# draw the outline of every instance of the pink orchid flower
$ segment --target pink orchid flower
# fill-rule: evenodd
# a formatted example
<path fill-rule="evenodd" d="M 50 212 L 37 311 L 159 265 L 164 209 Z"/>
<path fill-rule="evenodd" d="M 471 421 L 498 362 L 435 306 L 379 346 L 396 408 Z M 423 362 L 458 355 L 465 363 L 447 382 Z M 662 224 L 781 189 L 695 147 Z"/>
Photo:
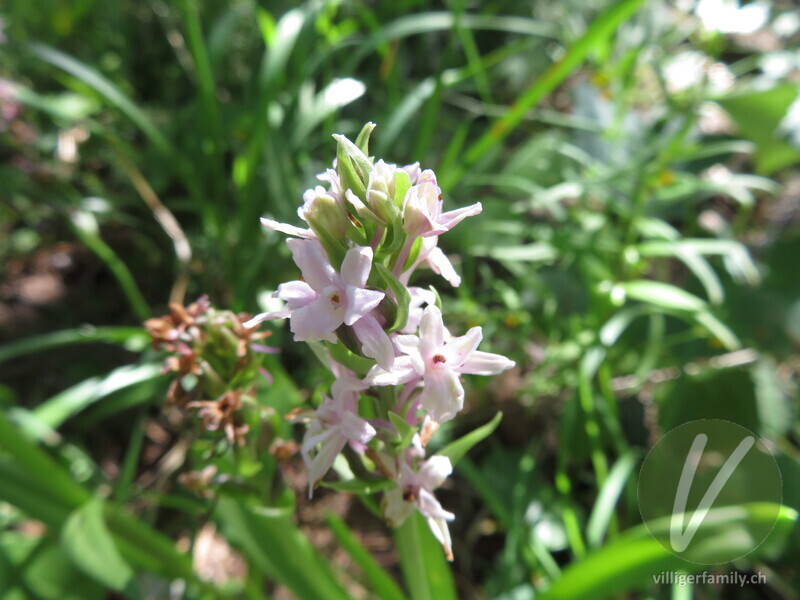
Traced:
<path fill-rule="evenodd" d="M 286 241 L 292 253 L 294 261 L 300 269 L 303 279 L 280 284 L 274 296 L 287 302 L 284 310 L 259 315 L 247 323 L 247 327 L 264 320 L 288 317 L 295 341 L 321 341 L 337 342 L 335 331 L 343 324 L 351 326 L 362 345 L 363 353 L 387 368 L 392 368 L 394 353 L 391 341 L 376 318 L 371 313 L 385 296 L 384 292 L 366 288 L 372 264 L 373 252 L 370 247 L 354 247 L 347 251 L 339 274 L 331 265 L 319 241 L 311 239 L 290 239 Z"/>
<path fill-rule="evenodd" d="M 447 522 L 455 519 L 455 515 L 444 509 L 434 495 L 433 490 L 439 487 L 452 472 L 452 466 L 449 458 L 442 456 L 433 456 L 427 460 L 420 462 L 419 469 L 415 471 L 407 461 L 401 462 L 395 479 L 397 486 L 385 494 L 382 504 L 382 511 L 385 518 L 390 525 L 395 527 L 401 524 L 416 508 L 426 519 L 430 528 L 445 550 L 448 560 L 453 559 L 451 539 Z M 417 435 L 414 445 L 409 450 L 419 450 L 415 453 L 423 454 Z"/>
<path fill-rule="evenodd" d="M 361 382 L 352 377 L 341 377 L 332 385 L 332 397 L 326 397 L 321 406 L 317 409 L 305 434 L 301 448 L 301 453 L 309 474 L 309 498 L 311 498 L 314 488 L 332 466 L 336 457 L 348 443 L 362 445 L 367 444 L 376 434 L 376 430 L 364 419 L 358 416 L 357 411 L 359 393 L 364 387 Z"/>
<path fill-rule="evenodd" d="M 428 237 L 440 235 L 450 230 L 465 218 L 479 214 L 483 210 L 480 202 L 458 209 L 442 213 L 442 193 L 436 182 L 435 176 L 430 170 L 425 170 L 420 174 L 416 184 L 409 189 L 404 198 L 403 209 L 404 229 L 410 237 Z"/>
<path fill-rule="evenodd" d="M 419 335 L 394 335 L 395 347 L 404 355 L 395 359 L 393 368 L 388 370 L 377 365 L 370 370 L 364 381 L 370 385 L 395 385 L 423 380 L 424 384 L 420 398 L 421 405 L 434 421 L 441 423 L 452 418 L 463 407 L 464 391 L 459 374 L 494 375 L 513 367 L 515 363 L 502 355 L 478 351 L 477 348 L 482 338 L 481 327 L 473 327 L 462 337 L 452 337 L 444 326 L 441 311 L 434 305 L 429 305 L 424 309 L 419 328 Z"/>

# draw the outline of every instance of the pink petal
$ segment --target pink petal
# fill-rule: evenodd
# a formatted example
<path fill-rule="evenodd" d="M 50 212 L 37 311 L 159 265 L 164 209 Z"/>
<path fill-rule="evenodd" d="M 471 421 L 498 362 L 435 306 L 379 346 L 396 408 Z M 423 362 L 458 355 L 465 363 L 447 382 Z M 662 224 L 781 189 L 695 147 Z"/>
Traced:
<path fill-rule="evenodd" d="M 454 287 L 459 287 L 462 278 L 458 275 L 450 261 L 440 248 L 436 247 L 428 255 L 426 259 L 432 270 L 436 273 L 440 275 Z"/>
<path fill-rule="evenodd" d="M 430 305 L 425 308 L 420 323 L 419 331 L 420 343 L 420 353 L 426 361 L 433 355 L 440 352 L 444 345 L 445 333 L 441 311 L 434 305 Z"/>
<path fill-rule="evenodd" d="M 423 390 L 420 399 L 422 406 L 430 415 L 433 420 L 439 423 L 452 419 L 463 407 L 464 391 L 456 373 L 448 368 L 439 368 L 426 371 Z"/>
<path fill-rule="evenodd" d="M 403 495 L 404 490 L 398 487 L 385 493 L 382 503 L 382 512 L 385 519 L 390 526 L 397 527 L 403 523 L 412 513 L 414 508 L 413 504 L 404 500 Z"/>
<path fill-rule="evenodd" d="M 346 412 L 343 416 L 339 429 L 343 435 L 349 440 L 358 442 L 362 444 L 368 443 L 377 433 L 373 426 L 363 419 L 351 412 Z"/>
<path fill-rule="evenodd" d="M 475 352 L 482 339 L 482 331 L 481 327 L 473 327 L 463 336 L 451 339 L 444 348 L 444 355 L 447 359 L 446 363 L 450 368 L 457 369 L 462 366 L 467 359 Z"/>
<path fill-rule="evenodd" d="M 366 315 L 353 324 L 353 329 L 355 333 L 362 345 L 362 351 L 364 355 L 375 360 L 382 367 L 389 372 L 392 368 L 394 360 L 394 348 L 389 337 L 374 317 L 370 315 Z"/>
<path fill-rule="evenodd" d="M 480 202 L 475 204 L 441 214 L 437 220 L 437 224 L 448 231 L 467 217 L 478 215 L 482 212 L 482 206 Z"/>
<path fill-rule="evenodd" d="M 282 223 L 266 218 L 261 218 L 261 224 L 267 228 L 288 235 L 306 239 L 316 239 L 316 235 L 309 229 L 305 229 L 288 224 Z"/>
<path fill-rule="evenodd" d="M 319 295 L 306 282 L 300 281 L 291 281 L 278 286 L 275 297 L 285 301 L 289 310 L 293 310 L 305 306 L 315 300 Z"/>
<path fill-rule="evenodd" d="M 501 355 L 497 354 L 479 351 L 475 351 L 460 368 L 460 372 L 465 374 L 488 375 L 494 375 L 511 368 L 515 366 L 515 362 Z"/>
<path fill-rule="evenodd" d="M 287 243 L 293 255 L 294 261 L 301 271 L 304 279 L 314 290 L 321 292 L 328 286 L 335 282 L 336 274 L 318 240 L 310 240 L 288 239 Z"/>
<path fill-rule="evenodd" d="M 265 321 L 269 320 L 286 318 L 290 316 L 291 312 L 290 310 L 285 310 L 281 311 L 274 311 L 267 313 L 261 313 L 242 324 L 245 329 L 252 329 L 258 326 Z"/>
<path fill-rule="evenodd" d="M 407 356 L 395 357 L 392 369 L 388 371 L 377 365 L 372 368 L 364 379 L 364 383 L 370 386 L 397 385 L 407 383 L 419 377 L 418 373 L 413 367 L 411 358 Z"/>
<path fill-rule="evenodd" d="M 405 354 L 411 355 L 419 352 L 419 347 L 420 341 L 419 336 L 407 334 L 397 334 L 392 336 L 395 346 L 399 351 Z"/>
<path fill-rule="evenodd" d="M 427 517 L 432 519 L 451 520 L 455 520 L 455 515 L 444 509 L 432 493 L 428 489 L 421 488 L 419 494 L 418 505 L 420 513 Z"/>
<path fill-rule="evenodd" d="M 336 457 L 342 450 L 347 442 L 346 438 L 339 434 L 334 430 L 330 430 L 324 433 L 328 434 L 315 456 L 307 464 L 309 480 L 309 499 L 313 493 L 313 489 L 324 476 L 332 466 Z"/>
<path fill-rule="evenodd" d="M 345 193 L 346 200 L 355 207 L 356 211 L 359 216 L 365 215 L 371 219 L 381 222 L 385 222 L 381 219 L 359 198 L 352 191 L 348 189 Z"/>
<path fill-rule="evenodd" d="M 322 296 L 306 306 L 292 312 L 290 319 L 290 328 L 294 335 L 295 341 L 317 341 L 324 340 L 335 342 L 336 338 L 333 332 L 342 324 L 344 311 L 341 307 L 335 308 L 327 297 Z"/>
<path fill-rule="evenodd" d="M 373 257 L 373 251 L 371 247 L 355 247 L 348 250 L 341 267 L 341 275 L 345 284 L 362 288 L 366 286 L 371 269 Z"/>
<path fill-rule="evenodd" d="M 430 490 L 440 487 L 446 479 L 452 472 L 453 468 L 450 459 L 444 456 L 434 455 L 426 461 L 420 469 L 417 476 L 422 486 Z"/>
<path fill-rule="evenodd" d="M 439 518 L 428 518 L 427 521 L 429 527 L 436 538 L 442 545 L 447 559 L 449 561 L 453 561 L 452 542 L 447 523 L 446 520 L 452 520 L 456 517 L 451 513 L 443 511 L 452 518 L 447 519 Z"/>
<path fill-rule="evenodd" d="M 345 289 L 346 301 L 346 311 L 344 320 L 347 325 L 351 325 L 356 321 L 366 315 L 379 305 L 385 295 L 383 292 L 350 286 Z"/>
<path fill-rule="evenodd" d="M 411 358 L 407 356 L 395 358 L 391 370 L 387 370 L 376 364 L 368 373 L 363 381 L 368 386 L 398 385 L 407 383 L 415 379 L 419 379 L 419 375 L 413 366 Z"/>

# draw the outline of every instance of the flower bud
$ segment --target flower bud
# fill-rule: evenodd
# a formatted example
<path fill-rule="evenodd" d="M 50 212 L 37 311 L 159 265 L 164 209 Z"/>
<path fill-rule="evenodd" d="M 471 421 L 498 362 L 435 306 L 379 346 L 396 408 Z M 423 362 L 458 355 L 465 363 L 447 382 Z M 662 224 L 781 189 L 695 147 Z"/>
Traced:
<path fill-rule="evenodd" d="M 385 223 L 392 223 L 399 215 L 399 208 L 395 202 L 394 198 L 395 194 L 395 166 L 386 164 L 383 160 L 378 160 L 369 176 L 367 192 L 367 203 L 371 210 L 375 214 Z"/>
<path fill-rule="evenodd" d="M 348 217 L 345 208 L 322 188 L 319 186 L 313 190 L 308 190 L 304 195 L 305 203 L 298 211 L 300 217 L 307 222 L 316 235 L 321 239 L 320 231 L 324 230 L 338 239 L 343 239 L 347 230 Z"/>
<path fill-rule="evenodd" d="M 366 199 L 366 190 L 369 180 L 369 175 L 373 168 L 372 162 L 359 147 L 344 136 L 339 134 L 333 134 L 337 142 L 337 171 L 343 191 L 349 189 L 362 200 Z M 369 135 L 363 132 L 372 125 L 368 123 L 359 137 L 362 146 L 366 147 Z"/>

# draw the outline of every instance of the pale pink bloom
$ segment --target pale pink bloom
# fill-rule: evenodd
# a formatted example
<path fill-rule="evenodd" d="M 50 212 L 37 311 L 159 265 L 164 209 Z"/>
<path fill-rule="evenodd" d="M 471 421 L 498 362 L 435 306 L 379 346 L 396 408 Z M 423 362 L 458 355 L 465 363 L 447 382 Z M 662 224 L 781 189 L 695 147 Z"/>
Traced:
<path fill-rule="evenodd" d="M 408 174 L 412 185 L 415 185 L 417 182 L 421 173 L 420 166 L 420 162 L 416 162 L 405 166 L 401 169 Z"/>
<path fill-rule="evenodd" d="M 376 434 L 376 430 L 364 419 L 358 416 L 357 412 L 359 392 L 364 388 L 363 384 L 352 376 L 340 376 L 332 385 L 332 397 L 326 397 L 315 413 L 305 434 L 301 448 L 301 454 L 308 470 L 309 482 L 309 499 L 314 488 L 332 466 L 336 457 L 348 443 L 361 446 L 368 443 Z"/>
<path fill-rule="evenodd" d="M 289 224 L 279 222 L 268 218 L 263 217 L 259 220 L 263 226 L 269 229 L 291 236 L 307 239 L 316 239 L 316 234 L 310 229 L 305 229 Z"/>
<path fill-rule="evenodd" d="M 288 282 L 280 285 L 274 295 L 287 303 L 284 310 L 259 315 L 244 325 L 250 327 L 264 320 L 288 317 L 295 341 L 313 341 L 324 340 L 337 343 L 335 332 L 342 324 L 352 326 L 363 347 L 363 353 L 390 369 L 395 355 L 391 342 L 374 317 L 369 314 L 384 299 L 385 293 L 366 287 L 372 264 L 373 252 L 370 247 L 354 247 L 348 251 L 343 261 L 340 275 L 330 264 L 319 240 L 287 239 L 295 262 L 302 272 L 303 280 Z"/>
<path fill-rule="evenodd" d="M 419 328 L 419 335 L 394 335 L 395 347 L 404 355 L 395 359 L 393 368 L 387 370 L 379 366 L 371 368 L 364 381 L 370 385 L 395 385 L 408 383 L 421 378 L 424 384 L 420 398 L 421 405 L 434 421 L 441 423 L 452 418 L 463 407 L 464 391 L 459 374 L 493 375 L 513 367 L 515 363 L 502 355 L 477 351 L 477 347 L 482 339 L 481 327 L 473 327 L 462 337 L 451 337 L 444 326 L 441 311 L 433 304 L 424 309 Z"/>
<path fill-rule="evenodd" d="M 334 161 L 334 168 L 326 169 L 325 173 L 318 174 L 317 177 L 318 180 L 328 184 L 330 189 L 327 193 L 340 203 L 343 201 L 343 196 L 341 183 L 337 172 L 335 169 L 336 165 L 336 161 Z"/>
<path fill-rule="evenodd" d="M 406 325 L 401 331 L 401 333 L 408 334 L 413 334 L 417 332 L 423 313 L 424 306 L 429 305 L 434 305 L 436 300 L 436 294 L 431 290 L 418 287 L 407 287 L 410 295 L 409 313 Z"/>
<path fill-rule="evenodd" d="M 315 210 L 319 212 L 319 208 L 330 213 L 338 212 L 338 214 L 328 214 L 325 222 L 332 229 L 331 234 L 341 237 L 345 236 L 346 217 L 346 209 L 343 205 L 339 194 L 327 191 L 320 185 L 312 189 L 306 190 L 303 195 L 304 204 L 298 208 L 297 214 L 304 222 L 309 223 L 309 217 Z M 316 239 L 317 235 L 309 228 L 303 228 L 266 218 L 261 218 L 262 225 L 267 228 L 290 236 L 308 239 Z M 331 211 L 329 206 L 338 207 L 338 211 Z"/>
<path fill-rule="evenodd" d="M 461 278 L 455 270 L 451 262 L 441 249 L 437 247 L 438 241 L 438 237 L 429 237 L 423 239 L 422 246 L 415 262 L 400 275 L 399 280 L 407 285 L 410 278 L 416 268 L 424 262 L 437 274 L 442 276 L 445 279 L 454 287 L 458 287 L 461 282 Z"/>
<path fill-rule="evenodd" d="M 450 230 L 465 218 L 479 214 L 482 210 L 481 203 L 442 213 L 442 194 L 431 171 L 426 170 L 420 174 L 417 183 L 408 190 L 404 199 L 403 206 L 404 229 L 410 237 L 427 237 L 440 235 Z"/>
<path fill-rule="evenodd" d="M 409 456 L 404 456 L 405 460 L 400 463 L 396 476 L 397 487 L 385 493 L 382 503 L 383 516 L 391 526 L 397 527 L 409 516 L 415 508 L 425 517 L 434 535 L 444 547 L 448 560 L 452 560 L 452 545 L 447 521 L 455 520 L 455 515 L 444 509 L 434 495 L 433 490 L 439 487 L 452 472 L 451 460 L 443 456 L 434 456 L 427 460 L 420 462 L 418 470 L 414 470 L 409 462 Z M 415 446 L 419 445 L 418 435 L 415 439 Z"/>

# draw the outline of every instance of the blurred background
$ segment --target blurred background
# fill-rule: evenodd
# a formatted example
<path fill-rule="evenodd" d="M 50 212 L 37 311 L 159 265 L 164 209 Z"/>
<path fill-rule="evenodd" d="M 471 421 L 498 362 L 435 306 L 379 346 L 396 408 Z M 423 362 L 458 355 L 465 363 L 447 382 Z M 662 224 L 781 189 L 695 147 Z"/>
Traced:
<path fill-rule="evenodd" d="M 219 0 L 32 0 L 0 4 L 0 599 L 189 598 L 606 598 L 798 598 L 800 537 L 790 511 L 782 514 L 768 543 L 720 572 L 765 573 L 766 583 L 755 585 L 657 585 L 656 572 L 709 570 L 642 549 L 650 542 L 636 503 L 637 470 L 646 451 L 665 431 L 696 418 L 724 418 L 753 430 L 770 445 L 783 474 L 784 505 L 800 510 L 800 428 L 797 421 L 800 344 L 800 13 L 793 1 L 662 0 L 581 0 L 406 2 Z M 153 350 L 141 322 L 206 294 L 218 308 L 259 313 L 278 284 L 297 276 L 282 237 L 259 226 L 261 215 L 297 225 L 296 208 L 336 153 L 332 132 L 355 136 L 367 120 L 377 123 L 369 150 L 378 158 L 436 169 L 448 210 L 481 200 L 485 211 L 441 239 L 464 281 L 454 290 L 427 273 L 416 284 L 438 286 L 453 332 L 482 325 L 486 348 L 513 358 L 518 368 L 495 379 L 469 378 L 465 411 L 431 442 L 442 445 L 504 412 L 498 429 L 460 461 L 439 498 L 452 511 L 455 561 L 449 566 L 423 524 L 415 551 L 375 516 L 369 496 L 321 488 L 311 503 L 305 499 L 305 472 L 294 445 L 304 430 L 282 419 L 293 408 L 318 403 L 330 382 L 310 350 L 292 342 L 284 323 L 271 324 L 268 343 L 282 352 L 263 358 L 272 380 L 261 382 L 244 457 L 165 400 L 171 377 L 160 372 L 164 354 Z"/>

